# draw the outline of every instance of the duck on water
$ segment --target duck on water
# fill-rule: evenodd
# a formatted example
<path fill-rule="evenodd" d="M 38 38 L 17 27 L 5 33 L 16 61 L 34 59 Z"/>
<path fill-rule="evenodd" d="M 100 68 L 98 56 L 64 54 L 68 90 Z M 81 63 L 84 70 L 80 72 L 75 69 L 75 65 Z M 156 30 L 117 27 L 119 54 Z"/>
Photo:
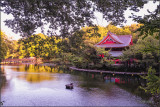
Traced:
<path fill-rule="evenodd" d="M 68 84 L 64 85 L 66 86 L 66 89 L 73 89 L 73 83 Z"/>

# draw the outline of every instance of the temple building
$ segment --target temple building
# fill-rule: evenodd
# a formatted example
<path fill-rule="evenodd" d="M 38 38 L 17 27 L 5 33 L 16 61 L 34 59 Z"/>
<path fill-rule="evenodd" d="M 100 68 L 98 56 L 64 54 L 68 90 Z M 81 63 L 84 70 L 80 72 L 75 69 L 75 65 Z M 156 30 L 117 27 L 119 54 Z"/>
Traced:
<path fill-rule="evenodd" d="M 130 47 L 128 46 L 133 44 L 132 39 L 132 35 L 118 35 L 114 34 L 109 31 L 105 37 L 98 43 L 95 45 L 95 46 L 103 48 L 105 48 L 105 50 L 110 50 L 109 53 L 110 55 L 114 57 L 118 57 L 118 56 L 122 55 L 122 50 L 125 50 L 123 49 Z"/>

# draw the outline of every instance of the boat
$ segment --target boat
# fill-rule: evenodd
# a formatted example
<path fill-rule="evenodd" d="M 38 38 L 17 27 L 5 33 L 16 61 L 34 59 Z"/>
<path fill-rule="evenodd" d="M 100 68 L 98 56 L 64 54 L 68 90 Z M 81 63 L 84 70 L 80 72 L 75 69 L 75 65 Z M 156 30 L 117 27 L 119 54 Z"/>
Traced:
<path fill-rule="evenodd" d="M 73 89 L 73 83 L 68 84 L 64 85 L 66 86 L 66 89 Z"/>

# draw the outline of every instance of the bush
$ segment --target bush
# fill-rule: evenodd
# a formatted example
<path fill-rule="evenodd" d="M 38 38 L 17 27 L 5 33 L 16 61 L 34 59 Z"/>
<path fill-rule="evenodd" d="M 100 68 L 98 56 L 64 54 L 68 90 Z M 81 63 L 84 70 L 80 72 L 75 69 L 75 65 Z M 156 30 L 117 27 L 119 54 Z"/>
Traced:
<path fill-rule="evenodd" d="M 55 58 L 50 60 L 52 61 L 50 62 L 57 63 L 61 63 L 62 61 L 62 59 L 60 58 Z"/>
<path fill-rule="evenodd" d="M 156 73 L 155 69 L 152 69 L 152 67 L 149 67 L 148 71 L 148 75 L 144 77 L 143 75 L 142 78 L 147 80 L 147 87 L 140 87 L 146 91 L 144 92 L 148 92 L 152 94 L 153 102 L 154 100 L 154 105 L 158 107 L 159 105 L 160 107 L 160 77 L 156 76 L 155 73 Z"/>
<path fill-rule="evenodd" d="M 82 57 L 77 57 L 75 56 L 72 60 L 72 64 L 77 67 L 80 68 L 87 68 L 88 64 L 88 62 Z"/>

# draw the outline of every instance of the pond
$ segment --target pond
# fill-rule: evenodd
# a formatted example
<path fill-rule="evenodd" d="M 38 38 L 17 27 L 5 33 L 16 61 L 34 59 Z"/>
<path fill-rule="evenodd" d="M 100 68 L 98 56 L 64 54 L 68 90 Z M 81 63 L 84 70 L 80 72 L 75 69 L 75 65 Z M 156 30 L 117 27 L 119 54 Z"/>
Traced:
<path fill-rule="evenodd" d="M 61 67 L 44 66 L 28 65 L 2 65 L 1 70 L 4 74 L 0 77 L 4 79 L 3 80 L 1 86 L 1 101 L 5 101 L 3 103 L 4 106 L 149 106 L 145 102 L 149 99 L 148 95 L 144 94 L 144 92 L 138 88 L 141 83 L 139 78 L 137 77 L 108 76 L 106 76 L 103 78 L 101 74 L 96 74 L 88 73 L 77 71 L 73 71 L 61 68 Z M 74 89 L 65 89 L 65 85 L 69 83 L 74 83 Z"/>

